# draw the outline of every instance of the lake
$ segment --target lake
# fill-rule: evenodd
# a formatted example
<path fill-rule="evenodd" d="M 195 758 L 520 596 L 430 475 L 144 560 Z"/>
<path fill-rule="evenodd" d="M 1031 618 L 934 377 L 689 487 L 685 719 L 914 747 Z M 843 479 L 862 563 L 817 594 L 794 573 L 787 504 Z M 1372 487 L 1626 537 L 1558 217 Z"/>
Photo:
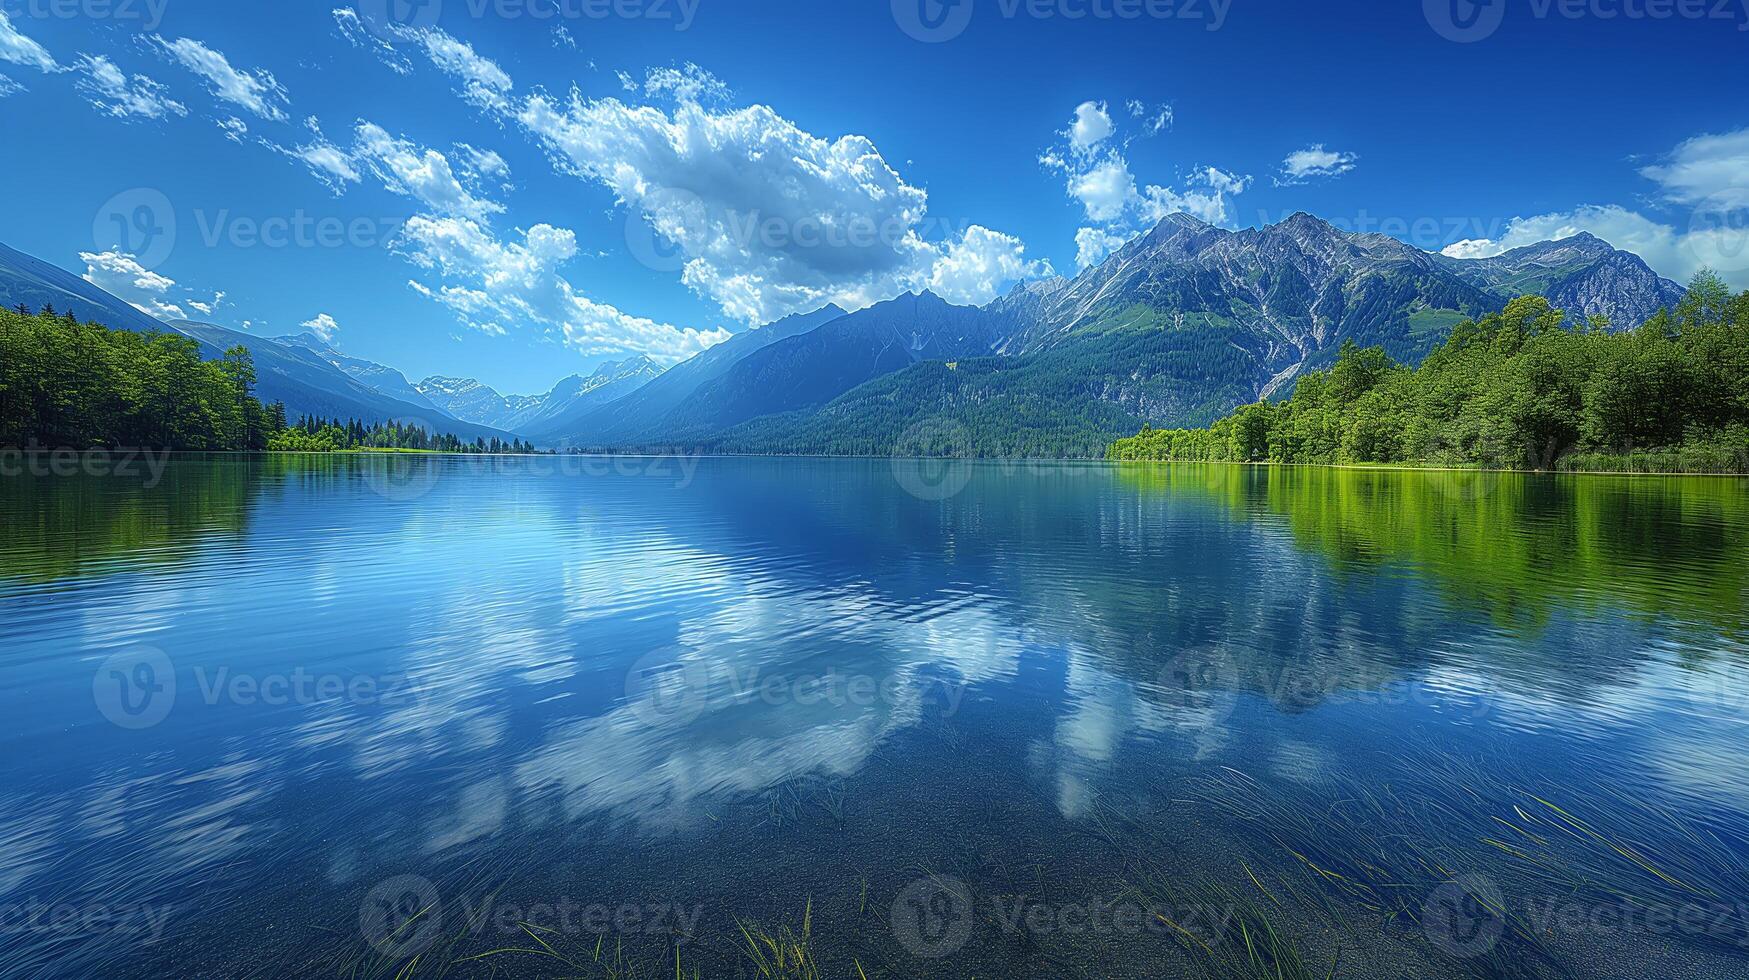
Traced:
<path fill-rule="evenodd" d="M 1749 966 L 1749 481 L 1231 467 L 858 460 L 288 457 L 176 459 L 155 473 L 0 478 L 0 714 L 7 790 L 0 798 L 0 972 L 8 976 L 817 976 L 830 977 L 1493 976 L 1732 977 Z"/>

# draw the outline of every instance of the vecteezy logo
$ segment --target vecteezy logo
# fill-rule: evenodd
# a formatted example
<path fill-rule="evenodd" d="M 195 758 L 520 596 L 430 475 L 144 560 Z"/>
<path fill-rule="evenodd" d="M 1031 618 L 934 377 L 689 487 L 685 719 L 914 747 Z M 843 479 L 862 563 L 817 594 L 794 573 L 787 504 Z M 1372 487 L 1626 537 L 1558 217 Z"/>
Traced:
<path fill-rule="evenodd" d="M 966 457 L 972 441 L 968 432 L 954 420 L 945 418 L 928 418 L 912 426 L 900 435 L 895 445 L 892 466 L 895 478 L 903 488 L 917 498 L 928 501 L 942 501 L 952 498 L 965 489 L 973 476 L 973 463 Z"/>
<path fill-rule="evenodd" d="M 684 723 L 695 718 L 705 710 L 709 696 L 710 671 L 706 663 L 696 658 L 693 648 L 678 645 L 653 651 L 637 659 L 628 670 L 625 683 L 627 702 L 632 712 L 645 723 L 675 722 Z"/>
<path fill-rule="evenodd" d="M 98 211 L 93 221 L 92 242 L 97 251 L 117 251 L 131 255 L 145 270 L 156 268 L 169 258 L 174 249 L 176 238 L 176 216 L 170 201 L 161 191 L 148 188 L 137 188 L 114 195 Z"/>
<path fill-rule="evenodd" d="M 894 19 L 904 33 L 916 40 L 926 43 L 941 43 L 954 39 L 965 31 L 972 17 L 974 0 L 891 0 Z"/>
<path fill-rule="evenodd" d="M 442 9 L 443 0 L 357 0 L 356 9 L 360 20 L 369 31 L 384 40 L 392 42 L 401 39 L 407 31 L 434 27 L 438 22 Z"/>
<path fill-rule="evenodd" d="M 1697 207 L 1691 218 L 1690 234 L 1684 239 L 1688 249 L 1701 264 L 1720 272 L 1738 272 L 1749 270 L 1749 203 L 1739 195 L 1715 195 Z"/>
<path fill-rule="evenodd" d="M 1172 658 L 1159 672 L 1158 679 L 1166 706 L 1174 711 L 1184 723 L 1192 727 L 1206 728 L 1221 724 L 1232 714 L 1236 706 L 1239 668 L 1232 654 L 1222 645 L 1207 645 L 1184 650 Z"/>
<path fill-rule="evenodd" d="M 377 494 L 392 502 L 403 503 L 423 498 L 433 490 L 447 462 L 442 456 L 391 454 L 369 454 L 361 459 L 365 483 Z M 420 430 L 428 436 L 436 436 L 441 430 L 430 422 L 419 418 L 410 417 L 391 420 L 404 431 Z"/>
<path fill-rule="evenodd" d="M 1506 0 L 1422 0 L 1427 21 L 1440 36 L 1456 43 L 1474 43 L 1492 36 L 1504 22 Z"/>
<path fill-rule="evenodd" d="M 176 701 L 176 681 L 172 662 L 163 651 L 148 647 L 136 647 L 111 656 L 99 668 L 93 678 L 93 696 L 99 712 L 112 723 L 125 729 L 139 730 L 156 726 L 168 716 Z"/>
<path fill-rule="evenodd" d="M 625 239 L 629 254 L 642 265 L 656 272 L 669 273 L 680 272 L 685 266 L 687 261 L 684 250 L 680 245 L 658 230 L 651 219 L 635 208 L 627 211 L 625 226 Z"/>
<path fill-rule="evenodd" d="M 414 875 L 403 875 L 384 881 L 369 892 L 360 908 L 360 929 L 366 940 L 388 960 L 403 960 L 422 953 L 434 943 L 441 931 L 443 914 L 438 890 L 430 880 Z"/>
<path fill-rule="evenodd" d="M 963 947 L 972 934 L 974 909 L 970 891 L 964 883 L 954 878 L 928 877 L 914 882 L 901 891 L 891 910 L 890 922 L 895 937 L 906 949 L 919 958 L 934 959 L 950 955 Z"/>
<path fill-rule="evenodd" d="M 1463 876 L 1436 888 L 1424 904 L 1422 921 L 1424 933 L 1435 947 L 1455 957 L 1466 959 L 1484 955 L 1492 951 L 1504 933 L 1504 898 L 1491 881 L 1477 876 Z"/>

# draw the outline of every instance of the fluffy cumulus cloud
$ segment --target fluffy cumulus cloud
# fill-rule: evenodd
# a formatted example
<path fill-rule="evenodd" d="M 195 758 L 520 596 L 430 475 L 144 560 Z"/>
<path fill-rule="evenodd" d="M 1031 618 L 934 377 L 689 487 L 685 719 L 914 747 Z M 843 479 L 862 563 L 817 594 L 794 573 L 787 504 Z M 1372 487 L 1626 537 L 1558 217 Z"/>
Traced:
<path fill-rule="evenodd" d="M 642 90 L 674 99 L 673 110 L 612 99 L 586 100 L 574 92 L 567 103 L 538 95 L 527 100 L 516 118 L 543 142 L 564 169 L 605 187 L 683 257 L 683 281 L 735 319 L 757 324 L 833 302 L 852 310 L 940 282 L 959 302 L 987 302 L 1007 282 L 1048 271 L 1043 264 L 1024 261 L 1019 241 L 978 227 L 932 236 L 926 191 L 906 183 L 868 138 L 852 134 L 828 140 L 805 131 L 765 105 L 717 110 L 699 102 L 704 93 L 726 94 L 726 89 L 690 65 L 680 83 L 665 70 L 652 73 Z M 1014 273 L 1001 282 L 992 277 L 1004 270 Z"/>
<path fill-rule="evenodd" d="M 1125 243 L 1172 213 L 1186 212 L 1209 224 L 1228 224 L 1233 219 L 1232 200 L 1248 188 L 1252 178 L 1213 167 L 1201 167 L 1181 176 L 1175 185 L 1140 184 L 1131 168 L 1127 152 L 1134 141 L 1156 135 L 1170 126 L 1173 118 L 1170 106 L 1153 107 L 1134 101 L 1127 104 L 1131 122 L 1129 135 L 1122 135 L 1104 103 L 1086 102 L 1078 106 L 1067 128 L 1059 133 L 1059 142 L 1040 155 L 1040 162 L 1049 171 L 1063 175 L 1067 195 L 1081 207 L 1087 224 L 1076 232 L 1077 262 L 1083 268 L 1099 263 Z"/>
<path fill-rule="evenodd" d="M 568 98 L 518 94 L 511 76 L 472 46 L 435 28 L 400 30 L 398 40 L 454 79 L 463 99 L 536 137 L 560 170 L 610 190 L 628 214 L 628 231 L 671 244 L 682 258 L 674 264 L 684 283 L 735 319 L 757 324 L 833 302 L 854 309 L 926 287 L 957 303 L 985 303 L 1014 281 L 1050 273 L 1048 263 L 1027 259 L 1020 240 L 969 222 L 954 230 L 929 218 L 926 192 L 905 182 L 868 138 L 852 135 L 825 140 L 803 130 L 768 107 L 724 108 L 734 97 L 727 85 L 696 65 L 653 69 L 640 82 L 623 77 L 630 98 L 588 100 L 574 90 Z M 389 190 L 417 199 L 425 210 L 402 231 L 401 251 L 430 275 L 409 284 L 479 331 L 502 334 L 520 321 L 543 326 L 586 354 L 640 352 L 669 362 L 689 356 L 729 336 L 724 330 L 683 328 L 638 317 L 584 295 L 561 272 L 579 251 L 572 232 L 538 223 L 516 237 L 491 228 L 504 207 L 486 199 L 479 186 L 489 180 L 509 183 L 509 168 L 498 154 L 458 144 L 452 156 L 416 146 L 363 122 L 343 162 L 378 177 Z M 371 37 L 338 12 L 339 29 L 356 45 L 378 50 Z"/>
<path fill-rule="evenodd" d="M 331 343 L 339 331 L 339 325 L 333 316 L 323 311 L 309 320 L 303 322 L 299 325 L 314 334 L 325 343 Z"/>
<path fill-rule="evenodd" d="M 1094 227 L 1082 227 L 1076 232 L 1077 262 L 1079 268 L 1087 268 L 1098 264 L 1129 241 L 1135 234 L 1130 231 L 1115 231 Z"/>
<path fill-rule="evenodd" d="M 1026 259 L 1024 242 L 1015 237 L 975 225 L 968 228 L 961 237 L 942 248 L 929 273 L 927 288 L 951 303 L 980 305 L 1000 294 L 1008 285 L 1023 279 L 1038 278 L 1052 273 L 1048 263 Z"/>
<path fill-rule="evenodd" d="M 0 61 L 29 67 L 45 73 L 59 71 L 59 66 L 42 45 L 17 30 L 4 10 L 0 10 Z"/>
<path fill-rule="evenodd" d="M 485 227 L 469 218 L 420 216 L 408 222 L 401 243 L 415 264 L 455 281 L 436 288 L 415 282 L 413 288 L 452 309 L 467 325 L 487 333 L 504 333 L 504 323 L 525 320 L 546 326 L 560 333 L 565 341 L 586 355 L 639 352 L 669 363 L 680 361 L 728 338 L 727 331 L 684 329 L 633 316 L 583 296 L 561 273 L 561 268 L 578 254 L 573 232 L 543 224 L 530 228 L 520 241 L 503 241 Z"/>
<path fill-rule="evenodd" d="M 1139 200 L 1135 179 L 1129 169 L 1127 161 L 1120 156 L 1112 155 L 1086 168 L 1071 171 L 1068 176 L 1068 193 L 1083 206 L 1086 218 L 1090 221 L 1106 223 L 1118 221 L 1132 205 Z"/>
<path fill-rule="evenodd" d="M 87 264 L 84 280 L 123 300 L 143 312 L 158 318 L 168 320 L 185 318 L 185 312 L 171 299 L 176 281 L 141 266 L 134 255 L 120 251 L 106 251 L 101 253 L 81 252 L 80 259 Z"/>
<path fill-rule="evenodd" d="M 1074 119 L 1065 134 L 1071 147 L 1078 152 L 1087 153 L 1114 134 L 1115 127 L 1105 103 L 1087 101 L 1077 107 Z"/>
<path fill-rule="evenodd" d="M 153 34 L 149 40 L 168 58 L 206 81 L 213 96 L 225 102 L 239 106 L 259 117 L 275 121 L 285 121 L 288 117 L 289 96 L 271 73 L 263 69 L 241 71 L 233 67 L 225 55 L 195 40 L 182 38 L 172 41 Z"/>
<path fill-rule="evenodd" d="M 1138 208 L 1145 224 L 1154 225 L 1169 214 L 1186 213 L 1210 224 L 1228 224 L 1233 218 L 1230 206 L 1232 199 L 1245 192 L 1253 181 L 1251 177 L 1238 175 L 1213 167 L 1204 167 L 1185 175 L 1178 190 L 1152 185 L 1146 188 Z"/>
<path fill-rule="evenodd" d="M 1315 179 L 1339 176 L 1353 170 L 1358 161 L 1358 156 L 1353 153 L 1329 150 L 1322 144 L 1315 144 L 1306 148 L 1292 152 L 1284 160 L 1281 174 L 1277 179 L 1278 184 L 1295 184 Z"/>
<path fill-rule="evenodd" d="M 83 75 L 75 86 L 99 112 L 123 119 L 155 119 L 186 116 L 187 110 L 182 104 L 167 97 L 163 85 L 144 75 L 127 75 L 105 56 L 81 55 L 75 69 Z"/>

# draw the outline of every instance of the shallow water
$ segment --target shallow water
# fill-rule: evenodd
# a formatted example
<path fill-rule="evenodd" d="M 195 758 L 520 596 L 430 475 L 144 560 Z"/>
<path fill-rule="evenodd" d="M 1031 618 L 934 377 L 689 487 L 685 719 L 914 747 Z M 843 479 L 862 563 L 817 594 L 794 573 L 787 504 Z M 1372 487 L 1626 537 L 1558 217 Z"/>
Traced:
<path fill-rule="evenodd" d="M 176 460 L 163 475 L 0 478 L 0 749 L 0 974 L 24 976 L 674 976 L 756 976 L 746 934 L 803 933 L 824 977 L 1420 976 L 1742 976 L 1749 963 L 1749 482 L 1076 464 L 922 463 L 859 460 L 317 458 Z"/>

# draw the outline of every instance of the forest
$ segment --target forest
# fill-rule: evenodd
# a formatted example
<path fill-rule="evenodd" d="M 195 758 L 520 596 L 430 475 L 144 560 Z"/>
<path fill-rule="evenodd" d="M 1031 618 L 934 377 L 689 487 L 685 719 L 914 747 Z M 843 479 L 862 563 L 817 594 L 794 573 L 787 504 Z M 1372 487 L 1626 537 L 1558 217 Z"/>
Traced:
<path fill-rule="evenodd" d="M 1681 303 L 1633 329 L 1615 333 L 1602 317 L 1577 322 L 1539 296 L 1520 296 L 1499 313 L 1463 322 L 1416 368 L 1397 363 L 1380 348 L 1347 344 L 1330 370 L 1303 375 L 1288 400 L 1245 405 L 1206 429 L 1144 430 L 1111 446 L 1109 459 L 1339 464 L 1412 464 L 1526 470 L 1749 473 L 1749 291 L 1734 296 L 1716 274 L 1697 273 Z"/>
<path fill-rule="evenodd" d="M 472 441 L 394 423 L 304 419 L 288 426 L 283 404 L 264 405 L 255 396 L 256 373 L 249 350 L 238 345 L 216 360 L 202 360 L 197 341 L 177 333 L 115 330 L 48 307 L 36 312 L 22 306 L 0 312 L 0 448 L 150 448 L 189 451 L 259 451 L 326 452 L 392 449 L 468 453 L 521 453 L 534 451 L 526 442 Z"/>

